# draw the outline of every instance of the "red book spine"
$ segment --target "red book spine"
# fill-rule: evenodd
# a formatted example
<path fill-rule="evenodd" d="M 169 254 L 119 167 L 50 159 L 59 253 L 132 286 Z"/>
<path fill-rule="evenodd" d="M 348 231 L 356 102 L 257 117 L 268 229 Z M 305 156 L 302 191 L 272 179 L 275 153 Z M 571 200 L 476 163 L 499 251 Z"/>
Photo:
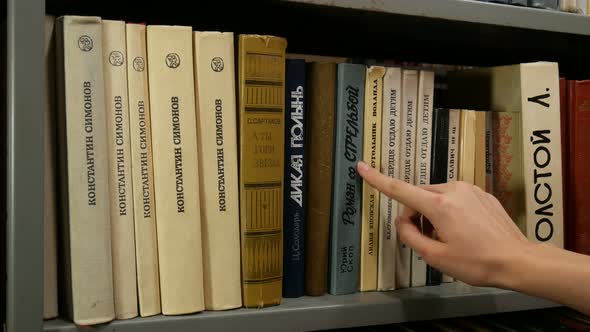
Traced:
<path fill-rule="evenodd" d="M 569 215 L 572 226 L 571 230 L 572 242 L 572 250 L 584 254 L 590 254 L 590 81 L 575 81 L 570 83 L 568 87 L 569 109 L 569 140 L 570 144 L 569 149 L 569 197 L 570 201 L 569 208 Z"/>

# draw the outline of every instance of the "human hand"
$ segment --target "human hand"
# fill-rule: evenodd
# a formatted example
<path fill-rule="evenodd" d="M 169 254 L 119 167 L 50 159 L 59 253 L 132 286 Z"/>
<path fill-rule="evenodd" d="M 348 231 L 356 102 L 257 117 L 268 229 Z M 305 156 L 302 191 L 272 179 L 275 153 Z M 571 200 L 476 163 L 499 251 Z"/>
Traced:
<path fill-rule="evenodd" d="M 438 185 L 414 186 L 400 180 L 388 177 L 360 161 L 358 165 L 358 172 L 368 184 L 405 206 L 402 214 L 396 218 L 397 233 L 401 241 L 419 253 L 428 264 L 449 275 L 469 284 L 479 286 L 502 286 L 507 283 L 502 279 L 507 275 L 506 270 L 512 266 L 508 261 L 520 253 L 527 251 L 532 246 L 508 215 L 495 197 L 470 184 L 463 182 L 452 182 Z M 410 218 L 421 213 L 431 222 L 438 236 L 436 240 L 423 235 Z"/>

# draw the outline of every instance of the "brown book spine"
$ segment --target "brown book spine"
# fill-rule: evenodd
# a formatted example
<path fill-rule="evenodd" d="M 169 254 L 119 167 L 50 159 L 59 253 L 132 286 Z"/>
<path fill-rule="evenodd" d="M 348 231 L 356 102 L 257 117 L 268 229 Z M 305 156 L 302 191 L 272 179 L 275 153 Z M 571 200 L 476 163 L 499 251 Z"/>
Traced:
<path fill-rule="evenodd" d="M 569 136 L 568 95 L 568 81 L 563 77 L 559 79 L 560 93 L 560 124 L 561 142 L 562 154 L 561 158 L 562 162 L 562 181 L 564 224 L 564 244 L 566 249 L 572 250 L 572 235 L 570 232 L 572 228 L 572 222 L 569 218 L 571 209 L 569 195 L 569 147 L 568 140 Z"/>
<path fill-rule="evenodd" d="M 590 177 L 588 173 L 590 169 L 590 80 L 586 81 L 576 81 L 570 82 L 568 89 L 569 105 L 569 127 L 570 131 L 569 136 L 569 177 L 569 199 L 571 200 L 569 212 L 569 216 L 572 223 L 571 234 L 572 246 L 572 250 L 586 255 L 590 255 L 590 204 L 587 203 L 590 199 Z"/>
<path fill-rule="evenodd" d="M 309 145 L 308 202 L 308 215 L 306 231 L 305 270 L 305 290 L 307 295 L 320 296 L 327 291 L 327 278 L 330 213 L 332 182 L 334 127 L 335 99 L 336 63 L 311 63 L 309 75 L 309 130 Z"/>

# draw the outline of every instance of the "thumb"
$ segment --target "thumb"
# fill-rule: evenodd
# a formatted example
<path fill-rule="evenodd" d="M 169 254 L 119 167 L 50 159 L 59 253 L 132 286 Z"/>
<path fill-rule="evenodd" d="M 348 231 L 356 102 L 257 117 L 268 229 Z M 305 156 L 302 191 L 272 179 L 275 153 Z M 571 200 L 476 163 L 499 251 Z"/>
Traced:
<path fill-rule="evenodd" d="M 396 226 L 399 238 L 401 241 L 419 253 L 428 264 L 438 266 L 439 261 L 442 259 L 442 255 L 445 249 L 445 244 L 426 236 L 422 233 L 420 231 L 410 218 L 401 216 L 396 219 Z"/>

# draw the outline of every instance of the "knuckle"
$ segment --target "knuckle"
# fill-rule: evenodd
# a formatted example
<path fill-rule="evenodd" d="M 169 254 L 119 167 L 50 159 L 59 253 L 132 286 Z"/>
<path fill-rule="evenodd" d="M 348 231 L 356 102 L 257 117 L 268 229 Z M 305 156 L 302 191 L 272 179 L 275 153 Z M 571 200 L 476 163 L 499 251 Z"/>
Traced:
<path fill-rule="evenodd" d="M 456 181 L 456 186 L 457 190 L 462 191 L 468 191 L 473 189 L 473 185 L 464 181 L 458 181 L 457 183 Z"/>

